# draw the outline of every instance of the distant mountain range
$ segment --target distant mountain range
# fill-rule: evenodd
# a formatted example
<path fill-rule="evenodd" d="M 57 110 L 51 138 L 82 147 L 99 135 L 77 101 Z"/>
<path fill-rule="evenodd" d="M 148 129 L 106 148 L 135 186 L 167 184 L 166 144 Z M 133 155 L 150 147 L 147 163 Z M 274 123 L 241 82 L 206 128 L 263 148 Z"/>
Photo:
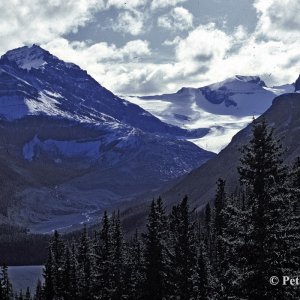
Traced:
<path fill-rule="evenodd" d="M 294 150 L 287 156 L 287 160 L 300 153 L 297 140 L 298 128 L 297 114 L 300 110 L 299 93 L 281 95 L 272 103 L 274 96 L 299 89 L 299 78 L 294 84 L 270 88 L 258 77 L 236 76 L 222 82 L 197 89 L 185 87 L 176 93 L 138 98 L 127 98 L 143 107 L 122 99 L 103 87 L 82 69 L 71 63 L 66 63 L 40 47 L 35 45 L 12 50 L 0 57 L 0 222 L 22 224 L 36 232 L 48 232 L 54 229 L 66 229 L 75 224 L 91 223 L 105 209 L 116 207 L 131 207 L 125 213 L 129 219 L 142 223 L 146 199 L 161 193 L 169 205 L 177 201 L 186 193 L 190 195 L 194 205 L 200 209 L 213 196 L 215 180 L 220 176 L 226 178 L 229 185 L 234 185 L 236 177 L 234 172 L 239 155 L 237 149 L 249 136 L 251 125 L 236 135 L 231 143 L 218 156 L 195 145 L 216 151 L 227 145 L 231 137 L 250 122 L 252 117 L 263 113 L 270 122 L 275 125 L 278 136 L 285 137 L 286 145 Z M 140 203 L 138 207 L 133 203 Z"/>
<path fill-rule="evenodd" d="M 88 222 L 95 211 L 104 209 L 121 201 L 129 200 L 142 193 L 159 188 L 167 182 L 185 174 L 214 156 L 213 153 L 203 150 L 183 139 L 202 136 L 207 133 L 207 129 L 188 130 L 164 123 L 148 112 L 138 106 L 118 97 L 103 87 L 84 71 L 72 63 L 66 63 L 38 46 L 23 47 L 8 52 L 0 58 L 0 178 L 1 185 L 0 206 L 0 222 L 17 222 L 39 232 L 46 232 L 54 228 L 67 227 L 72 224 Z"/>
<path fill-rule="evenodd" d="M 293 92 L 295 88 L 295 84 L 288 84 L 270 88 L 257 76 L 242 76 L 238 75 L 220 82 L 198 88 L 183 88 L 173 94 L 166 94 L 150 96 L 134 97 L 128 97 L 127 99 L 139 105 L 155 115 L 167 123 L 190 129 L 195 128 L 204 127 L 208 129 L 208 134 L 203 137 L 193 140 L 196 144 L 205 149 L 218 152 L 227 145 L 235 134 L 251 122 L 252 118 L 260 115 L 266 111 L 271 105 L 274 98 L 279 95 L 289 92 Z"/>

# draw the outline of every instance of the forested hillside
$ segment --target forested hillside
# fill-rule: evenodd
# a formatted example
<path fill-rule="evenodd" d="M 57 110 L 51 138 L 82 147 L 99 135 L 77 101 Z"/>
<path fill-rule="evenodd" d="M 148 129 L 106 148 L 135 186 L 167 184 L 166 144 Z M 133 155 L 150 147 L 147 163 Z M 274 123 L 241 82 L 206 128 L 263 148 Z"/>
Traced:
<path fill-rule="evenodd" d="M 241 149 L 242 155 L 238 169 L 240 184 L 234 193 L 226 193 L 226 182 L 222 179 L 218 179 L 213 208 L 208 204 L 203 212 L 199 214 L 190 208 L 187 196 L 173 207 L 171 213 L 167 215 L 162 198 L 152 201 L 145 233 L 137 233 L 129 240 L 124 239 L 119 214 L 104 214 L 101 226 L 92 238 L 88 236 L 86 228 L 82 234 L 80 240 L 69 243 L 63 242 L 58 232 L 55 233 L 50 244 L 44 275 L 45 284 L 38 283 L 35 299 L 87 299 L 250 299 L 298 299 L 300 295 L 299 287 L 293 285 L 291 279 L 298 275 L 300 259 L 300 161 L 298 157 L 290 168 L 282 164 L 282 149 L 278 141 L 274 139 L 272 129 L 263 121 L 254 123 L 251 141 Z M 2 278 L 2 299 L 13 299 L 9 289 Z M 282 281 L 284 275 L 290 277 L 284 286 Z M 269 278 L 278 279 L 275 283 Z"/>

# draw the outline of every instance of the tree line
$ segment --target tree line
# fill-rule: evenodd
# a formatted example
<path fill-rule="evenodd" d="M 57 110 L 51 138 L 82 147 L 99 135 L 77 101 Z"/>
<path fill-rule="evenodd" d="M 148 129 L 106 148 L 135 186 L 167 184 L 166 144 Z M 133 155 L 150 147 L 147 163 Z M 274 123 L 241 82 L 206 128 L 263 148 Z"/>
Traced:
<path fill-rule="evenodd" d="M 253 125 L 253 136 L 249 143 L 241 149 L 242 155 L 238 169 L 240 180 L 240 187 L 234 194 L 226 192 L 226 183 L 222 178 L 217 181 L 215 200 L 200 212 L 190 208 L 187 196 L 167 214 L 162 198 L 152 200 L 145 232 L 136 234 L 129 240 L 124 240 L 119 214 L 104 214 L 100 228 L 91 238 L 85 227 L 79 241 L 64 242 L 58 232 L 55 232 L 48 249 L 48 257 L 44 270 L 44 283 L 39 282 L 33 300 L 43 300 L 62 299 L 66 300 L 121 299 L 147 299 L 151 300 L 174 299 L 186 300 L 207 299 L 247 299 L 251 300 L 288 299 L 298 299 L 300 295 L 300 287 L 287 282 L 284 286 L 281 281 L 284 275 L 292 279 L 299 275 L 300 251 L 300 161 L 299 157 L 289 169 L 284 165 L 282 159 L 282 148 L 264 120 Z M 9 300 L 12 295 L 6 296 L 2 278 L 2 299 Z M 273 275 L 280 279 L 278 284 L 269 281 Z M 26 295 L 15 299 L 29 299 Z"/>

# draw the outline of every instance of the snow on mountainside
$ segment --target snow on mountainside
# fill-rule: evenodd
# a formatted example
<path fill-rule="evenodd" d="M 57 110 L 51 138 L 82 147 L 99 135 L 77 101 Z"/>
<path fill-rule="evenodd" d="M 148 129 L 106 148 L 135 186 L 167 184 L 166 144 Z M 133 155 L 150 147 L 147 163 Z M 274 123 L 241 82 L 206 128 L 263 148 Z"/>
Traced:
<path fill-rule="evenodd" d="M 269 88 L 265 84 L 258 76 L 242 76 L 239 75 L 214 84 L 199 88 L 183 88 L 173 94 L 168 94 L 138 97 L 127 97 L 128 100 L 139 105 L 158 117 L 165 122 L 188 129 L 199 128 L 209 128 L 208 134 L 201 138 L 191 140 L 195 143 L 206 150 L 218 152 L 228 144 L 234 135 L 248 124 L 255 117 L 259 116 L 271 106 L 274 97 L 285 93 L 294 91 L 294 84 Z"/>
<path fill-rule="evenodd" d="M 23 47 L 9 51 L 0 58 L 0 94 L 1 98 L 0 115 L 9 120 L 17 119 L 29 115 L 41 115 L 54 116 L 76 120 L 86 123 L 109 122 L 126 124 L 140 129 L 145 131 L 162 134 L 168 134 L 180 136 L 202 136 L 207 131 L 203 130 L 192 131 L 180 128 L 163 123 L 158 119 L 138 106 L 119 98 L 103 87 L 84 71 L 80 69 L 77 65 L 70 63 L 65 63 L 45 50 L 35 45 L 31 47 Z"/>
<path fill-rule="evenodd" d="M 0 198 L 0 220 L 14 221 L 27 226 L 34 231 L 47 232 L 56 228 L 69 227 L 73 224 L 90 222 L 95 211 L 108 209 L 117 203 L 134 199 L 139 195 L 154 190 L 199 166 L 215 155 L 183 140 L 188 137 L 199 137 L 207 133 L 206 129 L 189 130 L 166 124 L 140 107 L 116 96 L 97 82 L 83 70 L 71 63 L 65 63 L 38 46 L 23 47 L 8 52 L 0 58 L 0 181 L 3 182 Z"/>

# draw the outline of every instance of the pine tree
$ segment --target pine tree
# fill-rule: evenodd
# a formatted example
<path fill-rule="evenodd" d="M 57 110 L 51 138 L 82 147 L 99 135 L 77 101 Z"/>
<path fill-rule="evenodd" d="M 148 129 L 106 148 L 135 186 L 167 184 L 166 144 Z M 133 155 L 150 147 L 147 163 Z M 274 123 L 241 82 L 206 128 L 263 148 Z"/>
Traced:
<path fill-rule="evenodd" d="M 82 296 L 80 299 L 80 295 L 83 295 L 79 293 L 80 286 L 78 285 L 80 284 L 79 277 L 80 270 L 77 258 L 77 254 L 75 242 L 74 241 L 71 243 L 70 262 L 70 285 L 69 283 L 70 289 L 70 295 L 71 299 L 77 300 L 75 299 L 85 300 Z M 90 276 L 90 280 L 92 279 Z"/>
<path fill-rule="evenodd" d="M 209 265 L 209 261 L 205 247 L 202 242 L 199 246 L 199 252 L 197 260 L 197 286 L 196 290 L 197 292 L 197 296 L 193 299 L 206 300 L 211 299 L 210 296 L 210 291 L 212 288 L 213 283 L 212 282 L 210 276 Z"/>
<path fill-rule="evenodd" d="M 121 225 L 119 211 L 114 217 L 113 226 L 112 230 L 113 254 L 113 264 L 112 268 L 113 276 L 113 287 L 114 291 L 111 299 L 122 299 L 124 288 L 124 273 L 125 269 L 124 260 L 124 245 Z"/>
<path fill-rule="evenodd" d="M 57 298 L 62 298 L 64 294 L 63 277 L 63 267 L 64 259 L 65 247 L 64 243 L 61 238 L 59 233 L 55 230 L 52 240 L 50 245 L 53 257 L 52 266 L 52 277 L 54 296 Z"/>
<path fill-rule="evenodd" d="M 225 206 L 226 198 L 225 186 L 225 182 L 224 180 L 220 178 L 217 182 L 217 187 L 214 205 L 215 205 L 214 228 L 215 250 L 215 258 L 217 277 L 221 277 L 224 270 L 222 270 L 222 264 L 224 251 L 221 237 L 222 237 L 224 225 L 223 216 L 223 211 Z"/>
<path fill-rule="evenodd" d="M 30 291 L 29 287 L 27 287 L 25 295 L 25 299 L 23 300 L 31 300 L 31 298 L 32 300 Z"/>
<path fill-rule="evenodd" d="M 42 284 L 40 280 L 38 280 L 35 292 L 34 299 L 35 300 L 44 300 L 42 286 Z"/>
<path fill-rule="evenodd" d="M 5 265 L 4 264 L 1 268 L 0 283 L 2 295 L 1 296 L 2 298 L 0 299 L 5 300 L 11 300 L 13 297 L 13 293 L 12 286 L 9 279 L 8 272 L 8 267 Z"/>
<path fill-rule="evenodd" d="M 205 209 L 205 223 L 204 228 L 205 226 L 204 238 L 206 245 L 206 247 L 210 256 L 210 259 L 212 259 L 213 253 L 213 247 L 212 242 L 213 238 L 212 229 L 212 215 L 211 208 L 209 203 L 207 203 Z"/>
<path fill-rule="evenodd" d="M 127 276 L 124 277 L 127 278 L 126 285 L 129 299 L 138 299 L 136 300 L 142 299 L 143 291 L 143 283 L 145 279 L 144 274 L 144 265 L 143 250 L 143 246 L 141 241 L 137 229 L 135 234 L 129 245 L 127 253 L 128 258 L 127 271 Z"/>
<path fill-rule="evenodd" d="M 247 262 L 245 284 L 245 288 L 249 299 L 270 299 L 270 297 L 281 297 L 282 290 L 279 286 L 275 287 L 270 285 L 269 281 L 269 277 L 275 275 L 281 278 L 282 272 L 282 267 L 281 262 L 283 258 L 278 256 L 278 249 L 281 256 L 282 253 L 280 243 L 286 244 L 283 238 L 284 234 L 282 230 L 285 222 L 282 218 L 276 218 L 285 215 L 286 209 L 283 195 L 280 195 L 280 187 L 282 187 L 286 178 L 286 170 L 282 163 L 282 151 L 280 146 L 273 136 L 273 130 L 268 128 L 264 119 L 263 121 L 255 124 L 253 128 L 253 137 L 248 144 L 242 150 L 241 166 L 238 169 L 242 185 L 246 187 L 248 192 L 250 215 L 250 226 L 246 242 L 248 250 L 246 256 Z"/>
<path fill-rule="evenodd" d="M 92 298 L 92 270 L 93 266 L 92 257 L 93 256 L 91 242 L 86 227 L 84 227 L 80 240 L 78 247 L 78 254 L 77 258 L 78 262 L 78 280 L 80 299 L 87 300 Z M 76 262 L 75 255 L 76 257 L 75 248 L 73 245 L 72 255 L 73 253 L 72 267 L 73 269 L 73 284 L 76 285 L 76 275 L 74 272 L 76 269 Z"/>
<path fill-rule="evenodd" d="M 194 297 L 194 288 L 196 285 L 196 273 L 197 255 L 195 237 L 195 226 L 189 208 L 187 195 L 178 206 L 174 206 L 170 218 L 171 247 L 173 254 L 171 264 L 171 289 L 174 296 L 184 300 L 191 299 Z"/>
<path fill-rule="evenodd" d="M 53 266 L 54 262 L 52 250 L 50 245 L 48 251 L 48 256 L 47 261 L 44 268 L 43 273 L 44 278 L 45 282 L 44 285 L 43 292 L 45 299 L 46 300 L 53 300 L 55 292 L 54 292 L 53 273 Z"/>
<path fill-rule="evenodd" d="M 112 230 L 110 221 L 106 211 L 105 210 L 102 222 L 102 226 L 100 231 L 97 235 L 97 238 L 95 242 L 95 259 L 94 282 L 93 293 L 98 299 L 102 299 L 106 300 L 111 299 L 113 292 L 113 255 Z"/>
<path fill-rule="evenodd" d="M 223 229 L 222 234 L 219 238 L 222 242 L 223 255 L 221 263 L 222 267 L 222 272 L 219 281 L 221 285 L 219 296 L 222 299 L 235 299 L 235 300 L 247 298 L 247 297 L 242 288 L 242 283 L 245 276 L 244 272 L 245 264 L 244 256 L 248 253 L 244 253 L 245 247 L 245 240 L 248 224 L 249 217 L 247 211 L 243 211 L 238 205 L 239 199 L 233 198 L 230 202 L 228 201 L 222 211 Z"/>
<path fill-rule="evenodd" d="M 167 296 L 167 280 L 166 276 L 167 272 L 166 243 L 166 218 L 161 198 L 156 201 L 152 200 L 149 216 L 148 215 L 147 232 L 142 236 L 144 237 L 145 249 L 144 253 L 145 261 L 145 283 L 144 287 L 145 295 L 145 299 L 160 300 Z"/>

